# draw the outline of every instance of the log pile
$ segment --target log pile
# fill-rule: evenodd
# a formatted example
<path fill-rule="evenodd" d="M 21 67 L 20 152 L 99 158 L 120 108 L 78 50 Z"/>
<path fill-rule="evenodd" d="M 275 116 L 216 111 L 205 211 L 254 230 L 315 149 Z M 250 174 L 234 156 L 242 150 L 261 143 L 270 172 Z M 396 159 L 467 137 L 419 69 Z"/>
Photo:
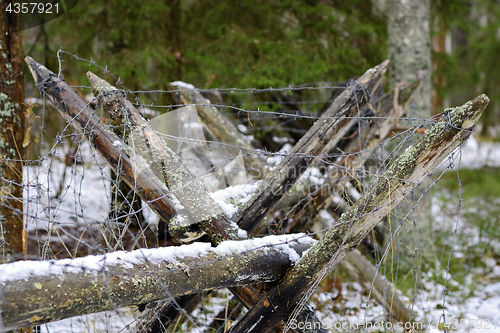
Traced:
<path fill-rule="evenodd" d="M 178 237 L 190 232 L 198 232 L 209 240 L 212 248 L 198 256 L 172 260 L 167 254 L 152 262 L 146 259 L 121 264 L 119 257 L 131 254 L 110 253 L 111 262 L 90 271 L 76 259 L 64 263 L 55 261 L 49 265 L 69 267 L 54 274 L 38 274 L 0 279 L 2 294 L 0 301 L 1 323 L 9 329 L 38 324 L 127 305 L 137 305 L 147 309 L 137 325 L 138 332 L 155 332 L 159 327 L 172 328 L 182 313 L 181 309 L 161 300 L 179 297 L 175 303 L 188 311 L 198 303 L 200 292 L 227 287 L 250 310 L 231 327 L 231 332 L 300 332 L 290 326 L 294 319 L 321 324 L 307 304 L 308 299 L 322 280 L 339 264 L 365 288 L 374 288 L 373 296 L 397 321 L 412 322 L 412 314 L 398 297 L 395 289 L 356 249 L 372 230 L 413 188 L 436 169 L 451 152 L 467 140 L 489 101 L 485 94 L 459 107 L 446 110 L 418 142 L 398 157 L 383 174 L 374 175 L 370 186 L 338 219 L 317 242 L 303 235 L 290 236 L 271 236 L 264 250 L 256 246 L 263 240 L 256 236 L 273 230 L 288 233 L 307 232 L 317 223 L 320 211 L 331 208 L 332 194 L 321 190 L 305 197 L 293 189 L 301 186 L 300 179 L 307 169 L 328 158 L 329 153 L 338 149 L 345 153 L 335 160 L 336 165 L 348 170 L 362 169 L 373 149 L 388 136 L 410 101 L 418 84 L 392 91 L 376 102 L 372 99 L 388 66 L 388 61 L 381 63 L 347 86 L 269 175 L 262 180 L 253 195 L 232 218 L 226 215 L 197 178 L 122 92 L 92 73 L 87 74 L 95 96 L 95 106 L 83 101 L 65 81 L 27 56 L 26 61 L 38 87 L 48 101 L 104 158 L 115 173 L 120 176 Z M 257 165 L 264 171 L 266 151 L 257 150 L 239 133 L 235 126 L 195 89 L 172 84 L 177 102 L 195 106 L 204 127 L 212 139 L 241 147 L 246 165 Z M 323 186 L 347 186 L 355 177 L 354 172 L 343 177 L 327 176 Z M 286 221 L 276 219 L 276 211 L 297 207 L 299 211 Z M 217 249 L 237 242 L 231 253 L 217 254 Z M 360 114 L 371 120 L 364 126 L 360 126 L 357 118 Z M 246 242 L 255 242 L 256 249 L 249 250 Z M 96 110 L 103 111 L 107 121 L 96 115 Z M 203 243 L 195 242 L 189 245 L 193 249 Z M 314 332 L 327 332 L 322 327 Z"/>

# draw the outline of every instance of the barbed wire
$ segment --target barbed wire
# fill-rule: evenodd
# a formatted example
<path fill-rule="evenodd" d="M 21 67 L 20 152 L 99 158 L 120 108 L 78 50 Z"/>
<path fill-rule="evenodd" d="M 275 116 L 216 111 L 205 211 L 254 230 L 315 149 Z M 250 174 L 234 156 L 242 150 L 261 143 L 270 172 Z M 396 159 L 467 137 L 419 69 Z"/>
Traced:
<path fill-rule="evenodd" d="M 25 210 L 19 213 L 24 217 L 29 242 L 27 258 L 46 260 L 108 254 L 119 250 L 126 251 L 177 245 L 162 222 L 148 206 L 152 201 L 140 201 L 133 185 L 131 198 L 120 187 L 122 181 L 119 174 L 114 174 L 106 163 L 83 138 L 94 133 L 95 128 L 84 128 L 83 134 L 74 134 L 71 121 L 60 124 L 49 123 L 44 92 L 42 88 L 42 103 L 38 109 L 38 157 L 30 159 L 3 159 L 7 163 L 15 161 L 23 162 L 26 180 L 16 186 L 23 186 Z M 297 110 L 284 107 L 289 105 L 322 106 L 329 102 L 333 91 L 347 88 L 344 82 L 314 82 L 284 87 L 195 89 L 201 93 L 217 92 L 222 96 L 231 95 L 231 103 L 209 103 L 231 118 L 240 118 L 246 129 L 239 134 L 246 135 L 249 143 L 261 144 L 261 148 L 250 148 L 206 138 L 202 140 L 153 130 L 168 143 L 212 146 L 225 150 L 236 149 L 240 151 L 239 155 L 227 157 L 196 173 L 196 177 L 177 188 L 170 190 L 168 195 L 174 196 L 197 181 L 222 172 L 239 158 L 260 156 L 268 173 L 253 177 L 247 174 L 244 182 L 232 186 L 256 184 L 259 178 L 266 178 L 279 164 L 282 159 L 290 157 L 310 159 L 317 174 L 310 173 L 299 180 L 297 188 L 309 182 L 315 184 L 295 201 L 277 207 L 269 217 L 268 227 L 262 234 L 279 233 L 279 228 L 272 228 L 272 223 L 284 225 L 306 206 L 310 205 L 321 191 L 327 189 L 329 172 L 336 172 L 339 179 L 355 179 L 361 186 L 348 185 L 360 195 L 372 184 L 381 180 L 382 174 L 419 134 L 419 130 L 431 127 L 441 115 L 429 120 L 416 118 L 386 117 L 368 113 L 357 103 L 357 115 L 345 118 L 357 120 L 358 131 L 372 122 L 392 120 L 411 125 L 388 138 L 382 138 L 377 145 L 369 148 L 359 135 L 357 141 L 358 150 L 353 152 L 339 150 L 326 152 L 320 156 L 291 152 L 282 138 L 289 142 L 296 142 L 290 133 L 306 134 L 307 129 L 299 128 L 296 123 L 305 120 L 313 121 L 335 119 L 320 114 L 320 110 L 310 109 Z M 413 187 L 423 187 L 416 195 L 414 190 L 405 199 L 408 205 L 392 230 L 392 222 L 383 222 L 391 232 L 385 238 L 383 251 L 375 259 L 376 274 L 383 274 L 383 264 L 390 260 L 397 268 L 387 268 L 390 274 L 398 275 L 401 257 L 391 258 L 396 250 L 398 256 L 405 252 L 407 240 L 400 238 L 406 221 L 414 226 L 415 245 L 422 247 L 429 241 L 419 237 L 419 230 L 415 215 L 426 208 L 419 207 L 431 187 L 441 179 L 447 170 L 461 167 L 460 157 L 456 165 L 457 152 L 445 161 L 436 178 L 430 174 L 430 183 L 412 182 Z M 187 105 L 183 104 L 158 105 L 141 101 L 140 94 L 171 94 L 182 90 L 128 90 L 107 66 L 102 66 L 92 59 L 87 60 L 60 49 L 57 53 L 59 67 L 57 77 L 61 80 L 66 55 L 72 61 L 82 62 L 100 69 L 129 97 L 134 106 L 164 111 L 177 110 Z M 209 330 L 210 321 L 217 313 L 205 320 L 184 309 L 172 296 L 171 292 L 158 276 L 162 271 L 155 270 L 153 274 L 163 293 L 183 315 L 186 321 L 179 319 L 178 325 L 185 331 L 200 332 Z M 322 97 L 311 95 L 309 100 L 287 101 L 253 100 L 256 94 L 297 92 L 322 92 Z M 412 309 L 417 307 L 422 268 L 422 254 L 417 252 L 414 259 L 417 268 L 410 304 Z M 317 224 L 316 229 L 301 237 L 318 237 L 331 228 L 349 225 L 349 233 L 355 229 L 356 220 L 343 223 Z M 368 309 L 373 306 L 372 292 L 375 287 L 374 278 L 366 296 L 359 300 L 365 322 L 376 319 L 368 316 Z M 359 157 L 365 153 L 371 156 L 360 170 L 341 163 L 342 159 Z M 299 307 L 304 307 L 330 272 L 325 270 L 304 297 Z M 450 248 L 442 298 L 442 312 L 444 317 L 453 247 Z M 136 312 L 128 318 L 121 318 L 122 330 L 130 329 L 147 314 Z M 278 128 L 284 134 L 272 142 L 278 146 L 272 149 L 260 135 Z M 462 202 L 459 177 L 459 197 L 453 241 L 457 241 Z M 354 200 L 344 191 L 338 195 L 344 206 L 350 207 Z M 225 202 L 217 202 L 238 209 L 242 203 L 228 195 Z M 85 101 L 102 122 L 106 117 L 93 108 L 99 97 Z M 383 95 L 371 96 L 370 105 L 374 109 Z M 215 295 L 206 295 L 203 301 L 217 303 Z M 71 86 L 84 91 L 92 88 L 85 85 Z M 268 125 L 262 120 L 280 120 L 274 125 Z M 244 253 L 265 248 L 257 245 Z M 338 252 L 332 255 L 331 264 L 337 261 Z M 271 105 L 279 109 L 263 109 L 263 105 Z M 106 271 L 98 271 L 107 282 Z M 0 220 L 0 232 L 4 232 L 4 223 Z M 226 320 L 236 320 L 228 312 Z M 390 204 L 377 208 L 390 210 Z M 211 331 L 223 332 L 225 326 Z M 145 255 L 144 262 L 153 265 Z M 209 262 L 215 263 L 224 259 L 219 258 Z M 142 216 L 144 221 L 137 221 L 137 216 Z M 208 104 L 189 104 L 195 106 L 205 106 Z M 56 130 L 58 134 L 47 137 Z M 145 276 L 152 272 L 139 273 Z M 153 306 L 146 311 L 155 311 Z M 165 199 L 165 195 L 154 200 Z"/>

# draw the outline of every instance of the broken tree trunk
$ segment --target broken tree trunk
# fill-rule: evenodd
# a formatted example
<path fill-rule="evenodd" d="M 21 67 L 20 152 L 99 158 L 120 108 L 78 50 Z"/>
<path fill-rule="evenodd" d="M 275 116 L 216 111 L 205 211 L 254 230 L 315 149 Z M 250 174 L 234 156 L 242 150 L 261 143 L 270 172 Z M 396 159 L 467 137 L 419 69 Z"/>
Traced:
<path fill-rule="evenodd" d="M 180 247 L 135 250 L 131 252 L 119 251 L 100 256 L 91 256 L 82 258 L 44 261 L 24 261 L 0 265 L 0 286 L 2 294 L 0 301 L 1 331 L 31 325 L 37 325 L 70 317 L 103 311 L 125 306 L 140 305 L 157 300 L 222 288 L 276 280 L 294 263 L 290 258 L 297 258 L 315 242 L 309 236 L 300 235 L 272 236 L 252 240 L 225 242 L 214 249 L 209 243 L 197 243 Z"/>
<path fill-rule="evenodd" d="M 246 230 L 252 229 L 258 230 L 262 221 L 269 211 L 273 209 L 283 196 L 314 161 L 316 157 L 322 153 L 328 145 L 335 145 L 354 122 L 358 109 L 363 107 L 370 97 L 370 93 L 374 91 L 380 82 L 388 66 L 388 59 L 376 67 L 367 71 L 359 80 L 354 83 L 337 98 L 328 110 L 313 126 L 294 147 L 292 150 L 266 179 L 246 205 L 237 214 L 233 219 L 242 228 Z"/>
<path fill-rule="evenodd" d="M 432 173 L 447 156 L 468 139 L 481 115 L 489 102 L 487 95 L 482 95 L 460 107 L 448 109 L 444 112 L 440 120 L 431 129 L 427 130 L 424 137 L 415 145 L 406 150 L 389 168 L 383 175 L 375 178 L 369 189 L 348 212 L 343 214 L 335 227 L 330 228 L 325 236 L 289 271 L 283 281 L 274 287 L 231 329 L 232 333 L 266 332 L 268 328 L 288 319 L 286 328 L 295 325 L 295 315 L 302 307 L 322 279 L 330 273 L 347 254 L 356 248 L 374 226 L 380 222 L 391 210 L 393 206 L 399 203 L 411 189 Z"/>

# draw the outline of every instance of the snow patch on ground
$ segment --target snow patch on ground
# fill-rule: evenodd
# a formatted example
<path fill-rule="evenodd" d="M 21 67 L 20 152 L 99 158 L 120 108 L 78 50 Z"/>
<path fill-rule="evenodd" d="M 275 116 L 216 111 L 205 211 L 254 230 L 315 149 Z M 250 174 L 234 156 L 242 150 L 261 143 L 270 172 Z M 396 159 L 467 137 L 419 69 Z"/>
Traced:
<path fill-rule="evenodd" d="M 484 167 L 500 167 L 500 143 L 496 142 L 492 142 L 478 141 L 472 135 L 465 144 L 461 147 L 461 151 L 460 168 L 478 169 Z"/>

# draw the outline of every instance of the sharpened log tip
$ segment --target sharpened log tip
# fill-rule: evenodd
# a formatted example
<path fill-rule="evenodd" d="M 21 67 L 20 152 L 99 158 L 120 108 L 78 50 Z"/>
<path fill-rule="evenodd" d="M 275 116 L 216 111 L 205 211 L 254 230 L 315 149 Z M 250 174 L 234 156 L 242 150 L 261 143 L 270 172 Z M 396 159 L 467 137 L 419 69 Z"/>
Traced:
<path fill-rule="evenodd" d="M 89 81 L 92 87 L 92 91 L 95 97 L 99 96 L 99 95 L 104 93 L 107 92 L 118 90 L 118 89 L 113 86 L 93 73 L 89 71 L 86 74 Z"/>
<path fill-rule="evenodd" d="M 37 62 L 32 58 L 30 56 L 26 56 L 25 61 L 34 79 L 37 86 L 41 84 L 48 76 L 52 75 L 56 75 L 51 71 L 41 64 Z"/>

